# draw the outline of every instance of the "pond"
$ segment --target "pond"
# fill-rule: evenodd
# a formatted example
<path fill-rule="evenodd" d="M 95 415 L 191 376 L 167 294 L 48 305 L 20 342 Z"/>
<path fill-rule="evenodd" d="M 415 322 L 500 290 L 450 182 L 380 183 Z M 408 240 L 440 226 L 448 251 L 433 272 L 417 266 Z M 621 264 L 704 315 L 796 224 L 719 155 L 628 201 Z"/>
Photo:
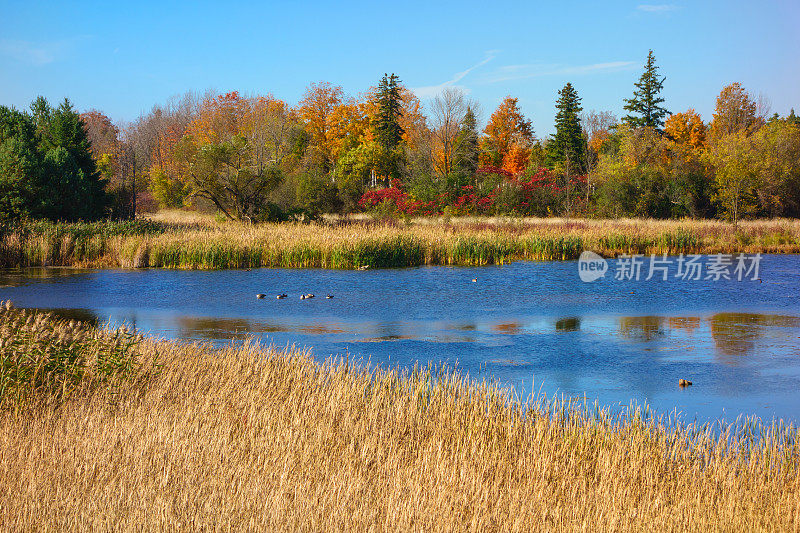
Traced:
<path fill-rule="evenodd" d="M 408 368 L 415 363 L 457 366 L 475 378 L 497 379 L 523 397 L 529 393 L 585 398 L 613 408 L 643 403 L 665 416 L 676 412 L 685 422 L 732 421 L 738 417 L 756 415 L 765 420 L 779 419 L 798 424 L 800 413 L 800 256 L 762 256 L 759 273 L 731 279 L 684 280 L 676 276 L 676 257 L 665 281 L 659 271 L 648 281 L 647 257 L 639 280 L 614 278 L 623 271 L 621 261 L 609 260 L 607 275 L 589 283 L 580 280 L 577 262 L 520 262 L 507 265 L 472 268 L 431 267 L 357 271 L 268 269 L 215 271 L 30 269 L 0 272 L 0 300 L 10 299 L 19 307 L 50 309 L 67 316 L 114 325 L 126 324 L 153 336 L 222 342 L 254 336 L 269 344 L 308 346 L 319 360 L 337 354 L 381 365 Z M 678 387 L 679 378 L 694 382 L 691 387 Z M 315 299 L 299 299 L 305 293 L 315 293 Z"/>

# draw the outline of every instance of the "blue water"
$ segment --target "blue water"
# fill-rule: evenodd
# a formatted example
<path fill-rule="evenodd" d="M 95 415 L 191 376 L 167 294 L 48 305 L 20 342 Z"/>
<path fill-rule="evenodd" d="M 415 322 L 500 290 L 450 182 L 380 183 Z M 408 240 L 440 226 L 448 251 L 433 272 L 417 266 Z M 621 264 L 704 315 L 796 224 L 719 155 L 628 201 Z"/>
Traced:
<path fill-rule="evenodd" d="M 732 421 L 741 415 L 800 423 L 800 256 L 764 256 L 760 265 L 760 281 L 655 279 L 614 280 L 615 261 L 605 277 L 588 284 L 578 278 L 578 262 L 519 262 L 504 266 L 471 268 L 428 267 L 407 269 L 352 271 L 259 269 L 250 271 L 212 271 L 35 269 L 0 273 L 0 299 L 11 299 L 17 306 L 57 310 L 63 314 L 115 325 L 124 323 L 155 336 L 221 342 L 255 336 L 270 344 L 308 346 L 318 358 L 342 354 L 376 364 L 407 368 L 417 362 L 456 365 L 474 377 L 501 380 L 522 397 L 531 392 L 582 398 L 611 407 L 645 403 L 662 415 L 677 412 L 684 421 Z M 694 384 L 682 390 L 676 383 L 683 377 Z M 316 299 L 299 300 L 303 293 L 315 293 Z M 275 299 L 278 293 L 288 293 L 286 300 Z M 267 299 L 255 299 L 255 293 L 266 293 Z"/>

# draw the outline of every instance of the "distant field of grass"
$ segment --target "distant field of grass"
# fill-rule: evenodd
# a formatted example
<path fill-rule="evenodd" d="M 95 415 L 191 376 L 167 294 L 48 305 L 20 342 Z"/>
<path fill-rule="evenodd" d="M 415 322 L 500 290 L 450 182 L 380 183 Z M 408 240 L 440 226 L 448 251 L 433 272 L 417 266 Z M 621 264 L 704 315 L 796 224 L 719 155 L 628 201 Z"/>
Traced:
<path fill-rule="evenodd" d="M 301 268 L 306 267 L 349 269 L 368 266 L 376 268 L 427 265 L 488 265 L 520 260 L 574 260 L 587 248 L 608 257 L 622 254 L 737 253 L 800 253 L 800 220 L 749 221 L 741 223 L 736 230 L 725 222 L 692 220 L 676 221 L 636 220 L 456 218 L 452 219 L 414 219 L 407 222 L 383 222 L 366 219 L 346 220 L 332 219 L 317 223 L 265 224 L 253 225 L 230 222 L 216 222 L 212 217 L 182 212 L 161 213 L 147 220 L 85 224 L 56 224 L 41 222 L 3 227 L 0 231 L 0 267 L 38 266 L 147 267 L 214 269 L 269 267 Z"/>
<path fill-rule="evenodd" d="M 249 344 L 214 349 L 209 346 L 143 339 L 123 330 L 98 330 L 2 305 L 0 319 L 0 531 L 133 530 L 137 531 L 260 530 L 513 530 L 796 531 L 800 525 L 800 433 L 797 429 L 754 422 L 714 429 L 666 425 L 635 413 L 623 415 L 561 403 L 509 401 L 508 394 L 494 385 L 431 369 L 408 372 L 367 368 L 340 360 L 317 363 L 303 350 L 280 351 Z"/>

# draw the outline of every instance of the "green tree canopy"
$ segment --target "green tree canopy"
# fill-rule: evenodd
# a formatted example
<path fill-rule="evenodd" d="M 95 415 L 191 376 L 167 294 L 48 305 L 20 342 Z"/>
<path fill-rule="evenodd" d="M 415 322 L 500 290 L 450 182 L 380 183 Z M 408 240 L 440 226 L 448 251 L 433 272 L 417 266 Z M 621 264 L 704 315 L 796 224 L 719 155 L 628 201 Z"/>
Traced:
<path fill-rule="evenodd" d="M 0 220 L 14 220 L 30 214 L 35 210 L 39 195 L 42 163 L 42 157 L 38 150 L 34 123 L 29 116 L 19 111 L 0 106 Z"/>
<path fill-rule="evenodd" d="M 649 50 L 644 72 L 635 86 L 633 97 L 625 100 L 626 104 L 623 108 L 630 113 L 621 120 L 633 127 L 649 127 L 658 131 L 662 130 L 665 117 L 670 113 L 661 105 L 665 100 L 659 96 L 666 78 L 659 75 L 652 50 Z"/>
<path fill-rule="evenodd" d="M 42 217 L 57 220 L 71 221 L 96 219 L 105 216 L 108 203 L 105 185 L 92 157 L 84 124 L 67 99 L 57 108 L 52 108 L 43 97 L 38 97 L 31 106 L 31 115 L 0 106 L 0 218 L 15 219 L 24 216 Z"/>
<path fill-rule="evenodd" d="M 567 83 L 559 92 L 559 98 L 556 104 L 557 113 L 555 119 L 556 132 L 547 145 L 547 153 L 548 165 L 552 167 L 563 164 L 568 160 L 574 165 L 580 164 L 583 158 L 583 153 L 585 149 L 585 140 L 583 136 L 579 116 L 582 110 L 581 99 L 571 83 Z"/>
<path fill-rule="evenodd" d="M 378 169 L 381 175 L 400 179 L 400 171 L 402 150 L 398 150 L 404 131 L 399 121 L 402 116 L 402 97 L 400 92 L 399 79 L 395 74 L 386 75 L 379 81 L 377 97 L 378 110 L 372 124 L 374 137 L 382 153 L 378 161 Z"/>
<path fill-rule="evenodd" d="M 479 162 L 479 137 L 477 127 L 477 121 L 474 113 L 471 107 L 467 107 L 467 110 L 461 124 L 460 130 L 455 142 L 453 157 L 453 171 L 466 177 L 471 178 L 476 174 Z"/>

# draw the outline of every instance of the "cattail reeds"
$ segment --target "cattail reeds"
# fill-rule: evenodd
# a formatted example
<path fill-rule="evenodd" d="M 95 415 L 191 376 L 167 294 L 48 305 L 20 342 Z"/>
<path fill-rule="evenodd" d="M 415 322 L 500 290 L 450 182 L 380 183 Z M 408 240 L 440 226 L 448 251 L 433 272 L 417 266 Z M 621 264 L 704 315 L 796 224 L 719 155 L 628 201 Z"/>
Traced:
<path fill-rule="evenodd" d="M 368 265 L 376 268 L 427 265 L 461 265 L 470 266 L 500 264 L 518 260 L 576 260 L 584 249 L 611 257 L 623 254 L 756 253 L 800 253 L 800 222 L 784 220 L 742 222 L 735 233 L 728 224 L 716 221 L 698 221 L 534 219 L 467 219 L 450 219 L 447 224 L 426 219 L 415 220 L 409 226 L 369 221 L 270 224 L 217 223 L 211 220 L 187 222 L 146 221 L 73 224 L 32 223 L 0 228 L 0 267 L 49 266 L 120 267 L 129 268 L 150 267 L 200 269 L 254 268 L 260 267 L 356 269 Z"/>
<path fill-rule="evenodd" d="M 141 369 L 157 358 L 161 371 L 128 374 L 149 376 L 147 380 L 120 379 L 115 386 L 79 387 L 74 382 L 60 403 L 47 402 L 48 394 L 32 394 L 22 408 L 7 403 L 0 413 L 0 530 L 298 530 L 635 530 L 794 531 L 800 526 L 800 433 L 791 425 L 745 420 L 731 426 L 684 426 L 636 409 L 617 413 L 567 400 L 519 400 L 501 386 L 430 366 L 407 370 L 375 368 L 346 359 L 315 360 L 306 350 L 280 350 L 246 342 L 215 349 L 208 345 L 143 339 L 132 347 Z M 93 331 L 34 315 L 3 313 L 3 354 L 8 345 L 35 345 L 46 351 L 52 342 L 90 346 L 84 338 L 103 343 L 115 338 L 113 331 Z M 76 381 L 91 380 L 95 371 L 86 370 Z"/>

